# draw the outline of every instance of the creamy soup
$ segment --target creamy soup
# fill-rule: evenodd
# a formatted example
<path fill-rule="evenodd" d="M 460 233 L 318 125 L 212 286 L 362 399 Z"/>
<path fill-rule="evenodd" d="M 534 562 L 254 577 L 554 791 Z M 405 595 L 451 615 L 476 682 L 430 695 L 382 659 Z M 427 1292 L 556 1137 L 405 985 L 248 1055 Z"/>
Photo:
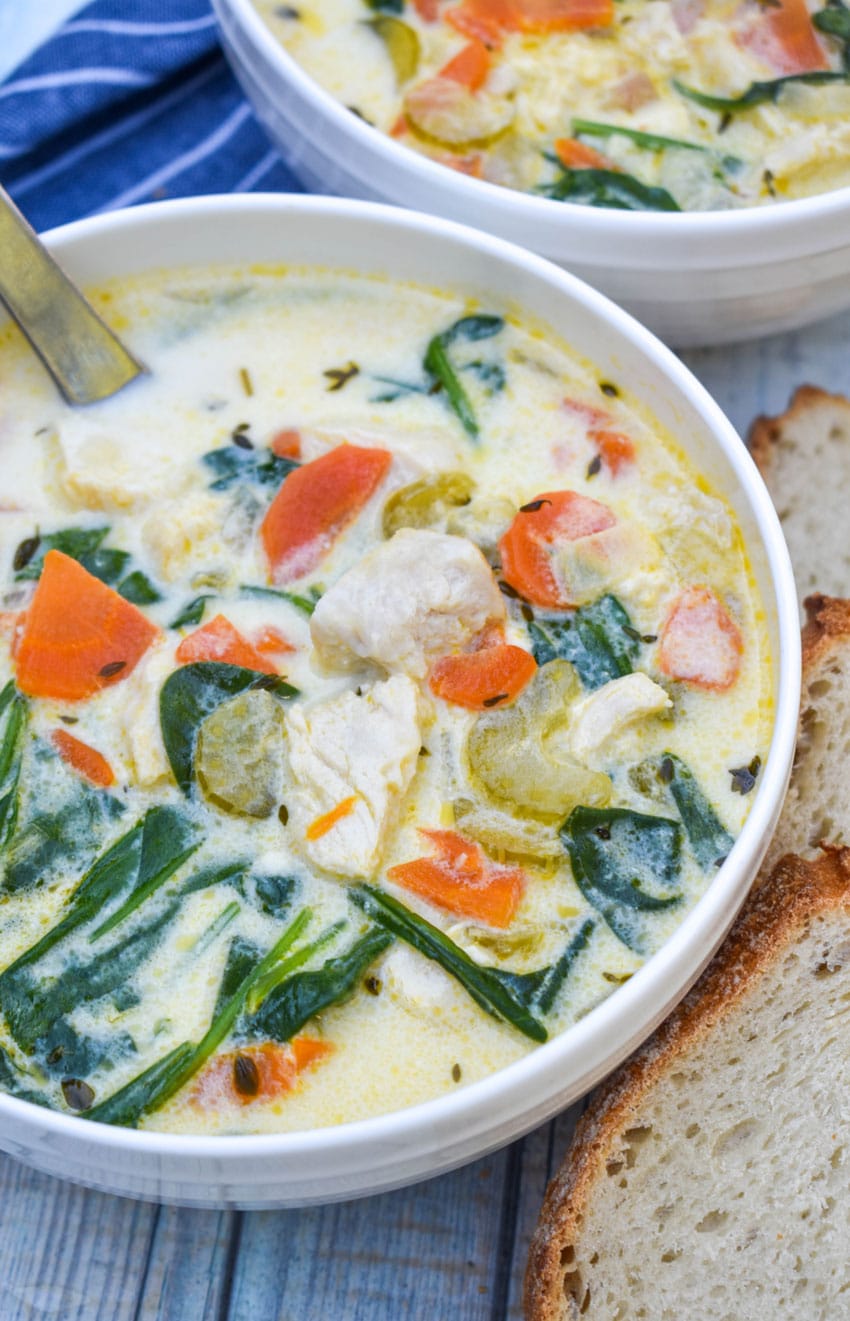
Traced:
<path fill-rule="evenodd" d="M 850 185 L 850 9 L 840 0 L 672 0 L 308 0 L 295 6 L 256 0 L 257 7 L 272 31 L 312 77 L 354 112 L 414 150 L 472 176 L 558 200 L 630 210 L 713 210 L 755 205 L 802 197 Z"/>
<path fill-rule="evenodd" d="M 745 820 L 768 744 L 773 702 L 764 622 L 735 518 L 643 408 L 545 330 L 447 294 L 325 271 L 230 269 L 163 273 L 100 290 L 98 303 L 151 369 L 149 375 L 101 406 L 73 411 L 62 404 L 15 332 L 3 332 L 0 419 L 0 989 L 2 1086 L 17 1096 L 107 1122 L 177 1131 L 242 1134 L 330 1125 L 411 1105 L 489 1075 L 568 1027 L 623 984 L 665 940 L 708 886 Z"/>

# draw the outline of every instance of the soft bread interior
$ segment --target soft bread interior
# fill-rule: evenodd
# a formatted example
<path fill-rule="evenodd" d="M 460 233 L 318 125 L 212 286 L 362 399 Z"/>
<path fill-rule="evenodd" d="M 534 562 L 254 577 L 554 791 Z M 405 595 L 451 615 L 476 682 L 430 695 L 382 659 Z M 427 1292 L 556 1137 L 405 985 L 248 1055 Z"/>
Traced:
<path fill-rule="evenodd" d="M 583 1205 L 579 1235 L 563 1250 L 563 1317 L 605 1321 L 780 1321 L 825 1321 L 850 1316 L 850 1260 L 847 1253 L 850 1135 L 846 1122 L 850 1081 L 850 924 L 844 907 L 813 917 L 806 928 L 720 1022 L 667 1067 L 644 1098 L 633 1121 L 614 1141 Z"/>

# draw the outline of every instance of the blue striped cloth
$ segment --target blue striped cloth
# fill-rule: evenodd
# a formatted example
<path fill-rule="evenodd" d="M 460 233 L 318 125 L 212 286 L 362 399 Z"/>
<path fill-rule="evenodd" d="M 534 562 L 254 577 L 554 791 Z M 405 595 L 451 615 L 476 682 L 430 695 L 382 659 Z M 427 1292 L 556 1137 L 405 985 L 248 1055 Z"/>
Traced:
<path fill-rule="evenodd" d="M 301 187 L 272 148 L 230 72 L 220 48 L 209 0 L 96 0 L 65 25 L 0 85 L 0 179 L 36 228 L 40 230 L 90 214 L 167 197 L 242 191 L 301 191 Z"/>

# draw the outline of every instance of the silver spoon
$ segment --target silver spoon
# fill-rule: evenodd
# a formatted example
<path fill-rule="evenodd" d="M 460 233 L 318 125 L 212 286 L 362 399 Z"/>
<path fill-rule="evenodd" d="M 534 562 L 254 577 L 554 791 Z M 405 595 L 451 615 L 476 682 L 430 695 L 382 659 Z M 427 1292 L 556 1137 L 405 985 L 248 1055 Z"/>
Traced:
<path fill-rule="evenodd" d="M 93 403 L 113 395 L 146 369 L 123 345 L 53 259 L 4 189 L 0 186 L 0 299 L 41 359 L 69 404 L 81 405 Z"/>

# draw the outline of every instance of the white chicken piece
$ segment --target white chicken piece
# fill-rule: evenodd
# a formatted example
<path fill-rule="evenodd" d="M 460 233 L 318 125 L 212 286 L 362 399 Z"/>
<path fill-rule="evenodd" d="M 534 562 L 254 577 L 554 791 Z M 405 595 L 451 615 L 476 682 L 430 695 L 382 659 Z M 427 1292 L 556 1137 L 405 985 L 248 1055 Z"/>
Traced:
<path fill-rule="evenodd" d="M 659 714 L 673 705 L 664 689 L 639 671 L 609 682 L 598 689 L 575 708 L 569 734 L 570 750 L 575 758 L 586 765 L 592 765 L 594 758 L 612 737 L 620 734 L 637 720 Z"/>
<path fill-rule="evenodd" d="M 433 1021 L 434 1017 L 455 1012 L 464 997 L 451 978 L 436 964 L 398 941 L 388 951 L 376 969 L 376 975 L 388 994 L 404 1009 L 422 1015 Z"/>
<path fill-rule="evenodd" d="M 159 503 L 155 511 L 150 514 L 142 526 L 142 538 L 146 549 L 154 561 L 158 576 L 166 582 L 172 582 L 184 575 L 190 566 L 200 563 L 224 564 L 233 559 L 223 538 L 221 501 L 213 495 L 205 492 L 194 492 L 186 498 Z"/>
<path fill-rule="evenodd" d="M 414 775 L 421 745 L 417 686 L 405 676 L 396 676 L 363 689 L 361 696 L 350 690 L 312 706 L 295 705 L 287 713 L 289 764 L 294 786 L 289 802 L 292 843 L 316 866 L 345 877 L 369 877 L 379 865 L 386 835 L 395 822 L 398 806 Z M 338 820 L 325 823 L 322 818 L 342 807 Z"/>
<path fill-rule="evenodd" d="M 365 555 L 326 592 L 317 605 L 311 621 L 311 636 L 320 659 L 330 667 L 349 668 L 368 662 L 418 678 L 424 676 L 432 659 L 463 646 L 489 622 L 505 620 L 505 605 L 491 571 L 481 552 L 464 538 L 420 529 L 403 529 Z"/>
<path fill-rule="evenodd" d="M 120 711 L 130 759 L 138 783 L 144 788 L 148 788 L 168 778 L 171 772 L 161 734 L 159 712 L 159 694 L 166 677 L 175 669 L 174 642 L 161 642 L 150 650 L 126 681 L 120 685 Z"/>
<path fill-rule="evenodd" d="M 59 465 L 57 475 L 64 495 L 77 507 L 114 513 L 144 507 L 171 497 L 184 488 L 192 473 L 177 447 L 163 439 L 159 444 L 147 437 L 144 445 L 130 446 L 104 427 L 81 415 L 64 420 L 58 436 Z"/>

